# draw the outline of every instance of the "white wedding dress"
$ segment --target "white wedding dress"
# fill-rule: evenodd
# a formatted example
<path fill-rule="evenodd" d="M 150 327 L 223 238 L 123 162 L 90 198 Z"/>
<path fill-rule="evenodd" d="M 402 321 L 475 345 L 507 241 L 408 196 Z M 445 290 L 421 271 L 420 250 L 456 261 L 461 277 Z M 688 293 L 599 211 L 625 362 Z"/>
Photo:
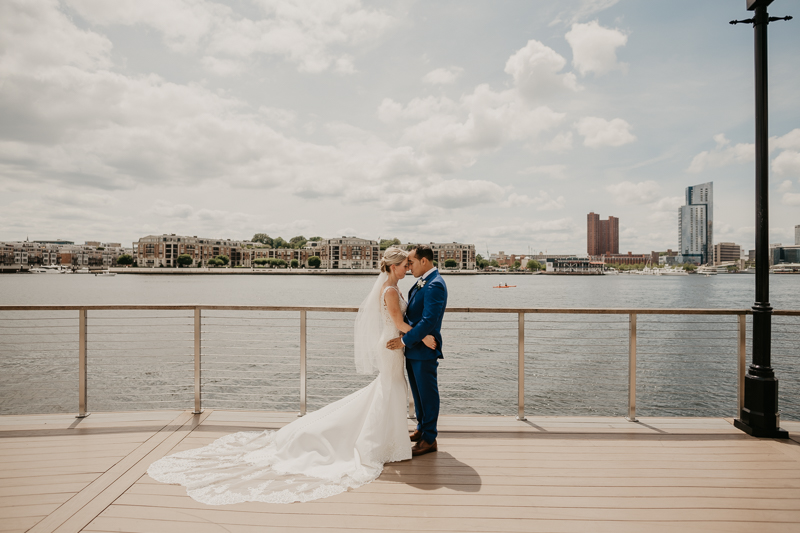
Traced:
<path fill-rule="evenodd" d="M 375 333 L 380 328 L 379 340 L 375 343 L 375 334 L 371 339 L 372 359 L 380 374 L 368 386 L 317 411 L 300 418 L 277 431 L 241 432 L 225 436 L 205 447 L 181 452 L 160 459 L 149 467 L 148 474 L 157 481 L 185 486 L 190 497 L 199 502 L 211 505 L 231 504 L 249 501 L 276 503 L 304 502 L 338 494 L 373 481 L 382 473 L 383 463 L 410 459 L 412 455 L 406 416 L 406 383 L 404 373 L 404 358 L 401 350 L 391 351 L 385 348 L 386 341 L 399 335 L 384 304 L 384 293 L 392 287 L 380 291 L 380 303 L 372 313 L 380 313 L 380 327 L 375 320 Z M 401 310 L 405 311 L 406 303 L 400 296 Z"/>

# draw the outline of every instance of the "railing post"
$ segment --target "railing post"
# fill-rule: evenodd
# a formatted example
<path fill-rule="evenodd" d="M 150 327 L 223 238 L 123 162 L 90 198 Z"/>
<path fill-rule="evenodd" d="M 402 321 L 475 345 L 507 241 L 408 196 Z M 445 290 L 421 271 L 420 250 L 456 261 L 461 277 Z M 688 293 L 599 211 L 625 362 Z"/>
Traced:
<path fill-rule="evenodd" d="M 629 318 L 629 375 L 628 386 L 629 390 L 628 401 L 628 415 L 626 419 L 632 422 L 636 422 L 636 354 L 637 332 L 637 317 L 636 313 L 630 313 Z"/>
<path fill-rule="evenodd" d="M 741 416 L 741 413 L 744 406 L 744 390 L 746 371 L 746 315 L 741 313 L 738 317 L 738 378 L 737 397 L 738 401 L 737 408 L 737 416 Z"/>
<path fill-rule="evenodd" d="M 194 409 L 193 414 L 199 414 L 203 412 L 202 406 L 201 385 L 201 332 L 202 328 L 201 311 L 200 307 L 195 307 L 194 312 Z"/>
<path fill-rule="evenodd" d="M 307 409 L 307 329 L 307 314 L 306 310 L 301 310 L 300 313 L 300 411 L 298 416 L 305 416 Z"/>
<path fill-rule="evenodd" d="M 87 410 L 88 405 L 87 380 L 87 312 L 85 308 L 80 308 L 79 311 L 79 413 L 75 418 L 84 418 L 90 415 Z"/>
<path fill-rule="evenodd" d="M 525 333 L 524 329 L 525 323 L 525 312 L 519 312 L 518 315 L 518 407 L 517 420 L 522 421 L 526 421 L 524 414 L 525 377 L 525 341 L 524 343 Z"/>

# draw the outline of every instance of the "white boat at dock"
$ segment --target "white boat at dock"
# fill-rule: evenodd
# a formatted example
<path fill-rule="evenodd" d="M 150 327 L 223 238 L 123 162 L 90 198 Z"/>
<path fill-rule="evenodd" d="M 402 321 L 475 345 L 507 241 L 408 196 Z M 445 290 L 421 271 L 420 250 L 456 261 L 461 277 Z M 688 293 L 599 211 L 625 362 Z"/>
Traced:
<path fill-rule="evenodd" d="M 60 265 L 43 265 L 45 266 L 34 267 L 29 269 L 29 272 L 35 274 L 58 274 L 73 273 L 67 269 Z"/>
<path fill-rule="evenodd" d="M 712 265 L 700 265 L 697 270 L 697 274 L 702 275 L 708 276 L 713 275 L 717 275 L 718 273 L 717 267 Z"/>
<path fill-rule="evenodd" d="M 97 271 L 93 274 L 97 277 L 111 277 L 116 276 L 116 272 L 111 272 L 107 270 L 102 270 L 104 271 Z"/>

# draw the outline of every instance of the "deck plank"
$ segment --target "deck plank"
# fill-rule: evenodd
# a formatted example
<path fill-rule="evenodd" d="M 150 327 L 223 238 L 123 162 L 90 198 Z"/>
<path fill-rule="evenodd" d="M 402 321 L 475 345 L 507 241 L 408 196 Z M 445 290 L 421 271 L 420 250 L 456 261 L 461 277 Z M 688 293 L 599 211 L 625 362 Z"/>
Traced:
<path fill-rule="evenodd" d="M 500 532 L 616 532 L 761 531 L 767 533 L 800 529 L 800 444 L 790 440 L 754 439 L 736 430 L 727 419 L 643 418 L 637 424 L 610 417 L 530 417 L 526 424 L 511 417 L 442 416 L 439 453 L 386 465 L 380 479 L 359 489 L 307 504 L 280 505 L 252 502 L 228 506 L 206 506 L 187 497 L 184 487 L 157 483 L 144 473 L 151 462 L 167 454 L 204 445 L 230 432 L 277 429 L 298 418 L 292 413 L 209 411 L 199 417 L 178 411 L 151 412 L 101 413 L 76 422 L 72 415 L 43 415 L 0 417 L 0 531 L 60 532 L 201 533 L 282 531 L 303 532 L 387 531 Z"/>

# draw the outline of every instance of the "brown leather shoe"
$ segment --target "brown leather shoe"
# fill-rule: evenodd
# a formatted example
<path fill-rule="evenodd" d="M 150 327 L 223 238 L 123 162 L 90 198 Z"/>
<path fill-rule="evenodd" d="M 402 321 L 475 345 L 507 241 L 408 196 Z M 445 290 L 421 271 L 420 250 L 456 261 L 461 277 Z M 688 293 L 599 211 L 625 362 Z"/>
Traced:
<path fill-rule="evenodd" d="M 414 442 L 418 442 L 422 437 L 422 433 L 419 430 L 415 430 L 414 432 L 409 434 L 410 441 Z"/>
<path fill-rule="evenodd" d="M 436 439 L 432 443 L 428 443 L 423 440 L 419 440 L 412 448 L 412 456 L 418 456 L 423 455 L 429 453 L 438 451 L 438 447 Z"/>

